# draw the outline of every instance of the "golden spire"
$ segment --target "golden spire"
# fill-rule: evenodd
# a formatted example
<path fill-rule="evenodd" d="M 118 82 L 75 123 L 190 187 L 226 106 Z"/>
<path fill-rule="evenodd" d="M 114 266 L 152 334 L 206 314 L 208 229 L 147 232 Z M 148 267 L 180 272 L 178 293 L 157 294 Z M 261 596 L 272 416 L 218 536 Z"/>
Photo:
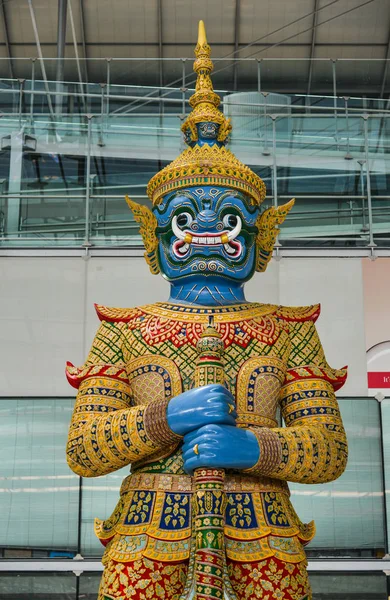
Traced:
<path fill-rule="evenodd" d="M 226 118 L 218 108 L 220 104 L 220 97 L 214 92 L 210 74 L 214 68 L 212 60 L 210 59 L 211 49 L 207 41 L 205 26 L 203 20 L 199 21 L 198 36 L 198 41 L 194 52 L 196 57 L 193 67 L 197 77 L 195 92 L 191 97 L 189 102 L 193 110 L 183 124 L 181 128 L 184 134 L 189 138 L 188 142 L 194 142 L 198 141 L 198 131 L 197 124 L 202 123 L 208 123 L 209 138 L 219 142 L 225 141 L 231 130 L 230 120 Z M 214 136 L 212 135 L 213 131 L 213 123 L 214 125 Z"/>
<path fill-rule="evenodd" d="M 210 58 L 211 51 L 207 41 L 206 33 L 203 21 L 199 21 L 198 41 L 195 50 L 194 70 L 197 75 L 195 92 L 190 99 L 190 104 L 193 109 L 181 126 L 188 146 L 174 161 L 165 167 L 148 182 L 147 193 L 155 207 L 167 193 L 193 186 L 221 186 L 238 191 L 248 196 L 252 204 L 259 206 L 264 199 L 266 191 L 264 183 L 258 175 L 245 165 L 226 147 L 227 137 L 231 130 L 231 123 L 218 108 L 220 101 L 219 95 L 214 92 L 210 75 L 213 69 L 213 64 Z"/>
<path fill-rule="evenodd" d="M 202 47 L 203 45 L 207 45 L 207 39 L 205 27 L 203 20 L 200 20 L 198 26 L 198 46 Z"/>

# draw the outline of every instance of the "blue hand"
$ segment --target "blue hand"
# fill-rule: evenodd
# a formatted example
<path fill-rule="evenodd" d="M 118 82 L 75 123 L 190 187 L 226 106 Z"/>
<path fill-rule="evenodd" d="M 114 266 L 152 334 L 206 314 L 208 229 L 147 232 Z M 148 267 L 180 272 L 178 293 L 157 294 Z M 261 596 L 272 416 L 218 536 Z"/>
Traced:
<path fill-rule="evenodd" d="M 258 442 L 256 437 L 251 431 L 227 425 L 206 425 L 198 430 L 185 435 L 183 447 L 184 467 L 187 472 L 191 474 L 193 470 L 199 467 L 206 467 L 231 469 L 245 469 L 250 468 L 255 465 L 259 458 L 260 454 Z M 198 455 L 194 451 L 194 446 L 197 445 Z"/>
<path fill-rule="evenodd" d="M 233 396 L 224 386 L 217 384 L 212 384 L 206 386 L 195 388 L 185 392 L 175 397 L 169 402 L 167 410 L 167 418 L 168 424 L 172 431 L 180 435 L 185 435 L 190 432 L 196 430 L 205 425 L 214 423 L 234 426 L 236 417 L 235 404 Z"/>

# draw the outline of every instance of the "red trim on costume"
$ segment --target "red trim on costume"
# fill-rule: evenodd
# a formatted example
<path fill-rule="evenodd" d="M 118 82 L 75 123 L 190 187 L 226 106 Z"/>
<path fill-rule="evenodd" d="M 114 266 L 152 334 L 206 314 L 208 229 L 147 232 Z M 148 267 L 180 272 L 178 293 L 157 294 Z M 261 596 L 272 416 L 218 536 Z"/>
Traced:
<path fill-rule="evenodd" d="M 204 355 L 200 358 L 198 360 L 199 363 L 205 362 L 208 363 L 210 362 L 214 364 L 216 362 L 218 362 L 218 354 L 217 357 L 214 353 L 214 355 Z"/>
<path fill-rule="evenodd" d="M 66 369 L 65 371 L 67 379 L 71 386 L 77 389 L 84 380 L 89 377 L 102 377 L 102 376 L 121 381 L 128 381 L 126 369 L 116 367 L 112 365 L 90 365 L 86 367 L 75 367 L 69 360 L 66 364 Z"/>
<path fill-rule="evenodd" d="M 100 321 L 119 322 L 127 322 L 131 321 L 134 317 L 138 309 L 131 308 L 127 309 L 117 308 L 112 308 L 101 305 L 95 303 L 94 306 L 98 317 Z"/>
<path fill-rule="evenodd" d="M 106 547 L 111 540 L 115 537 L 115 534 L 113 535 L 109 538 L 108 539 L 104 539 L 98 538 L 101 544 L 105 547 Z"/>
<path fill-rule="evenodd" d="M 314 366 L 304 366 L 291 369 L 287 371 L 285 382 L 285 386 L 296 380 L 323 379 L 330 383 L 335 391 L 339 390 L 345 383 L 347 378 L 347 371 L 348 367 L 346 366 L 339 370 Z"/>
<path fill-rule="evenodd" d="M 315 323 L 320 315 L 321 311 L 321 304 L 312 305 L 303 307 L 291 307 L 279 306 L 276 311 L 276 314 L 284 320 L 288 322 L 300 322 L 311 321 Z"/>

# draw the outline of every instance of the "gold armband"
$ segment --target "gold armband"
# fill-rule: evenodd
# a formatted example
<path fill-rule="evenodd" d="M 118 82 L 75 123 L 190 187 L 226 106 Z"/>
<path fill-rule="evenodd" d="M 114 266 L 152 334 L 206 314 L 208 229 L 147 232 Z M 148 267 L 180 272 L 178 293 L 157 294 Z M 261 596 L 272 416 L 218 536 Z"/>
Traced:
<path fill-rule="evenodd" d="M 271 473 L 280 464 L 282 457 L 282 447 L 278 435 L 270 429 L 264 427 L 262 428 L 250 429 L 257 439 L 259 446 L 259 458 L 255 465 L 249 469 L 244 470 L 247 473 L 257 473 L 265 476 Z"/>
<path fill-rule="evenodd" d="M 151 441 L 160 446 L 163 445 L 169 445 L 177 442 L 181 440 L 182 436 L 175 434 L 168 426 L 166 413 L 169 400 L 165 399 L 150 402 L 145 408 L 144 419 L 144 425 L 146 434 Z"/>

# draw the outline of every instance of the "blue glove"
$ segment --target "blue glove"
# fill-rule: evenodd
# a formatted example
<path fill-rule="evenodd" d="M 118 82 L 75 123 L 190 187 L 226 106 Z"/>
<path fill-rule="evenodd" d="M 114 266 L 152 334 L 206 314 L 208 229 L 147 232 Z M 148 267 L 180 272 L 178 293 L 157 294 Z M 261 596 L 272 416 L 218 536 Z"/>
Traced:
<path fill-rule="evenodd" d="M 184 469 L 191 474 L 197 467 L 205 467 L 231 469 L 247 469 L 253 467 L 260 457 L 260 450 L 256 436 L 251 431 L 227 425 L 213 425 L 204 426 L 197 430 L 185 435 L 183 447 Z"/>
<path fill-rule="evenodd" d="M 235 402 L 233 396 L 224 386 L 217 384 L 210 384 L 210 385 L 194 388 L 179 395 L 170 400 L 167 410 L 167 419 L 168 425 L 173 432 L 179 435 L 184 435 L 205 425 L 212 424 L 222 424 L 235 426 L 235 420 L 237 416 L 235 409 Z"/>

